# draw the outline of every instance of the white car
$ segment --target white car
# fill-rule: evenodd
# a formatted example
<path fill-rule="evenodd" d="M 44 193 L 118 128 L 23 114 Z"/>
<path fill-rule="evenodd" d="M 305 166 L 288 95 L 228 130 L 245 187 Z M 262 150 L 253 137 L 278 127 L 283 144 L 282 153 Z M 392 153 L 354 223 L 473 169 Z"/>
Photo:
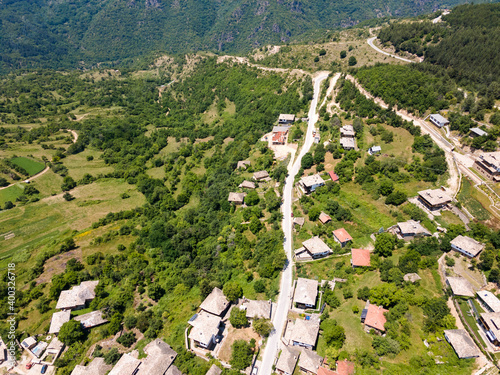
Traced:
<path fill-rule="evenodd" d="M 251 375 L 257 375 L 258 371 L 258 368 L 256 367 L 254 367 L 252 371 Z"/>

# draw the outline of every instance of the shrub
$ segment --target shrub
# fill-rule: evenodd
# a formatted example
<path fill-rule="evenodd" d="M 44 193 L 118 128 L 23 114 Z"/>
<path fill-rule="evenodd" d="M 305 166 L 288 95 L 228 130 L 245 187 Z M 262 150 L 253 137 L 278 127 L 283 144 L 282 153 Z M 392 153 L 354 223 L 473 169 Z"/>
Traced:
<path fill-rule="evenodd" d="M 240 328 L 248 326 L 248 320 L 246 316 L 246 310 L 243 310 L 237 307 L 235 307 L 231 309 L 229 320 L 232 326 L 236 328 Z"/>
<path fill-rule="evenodd" d="M 117 340 L 117 342 L 128 348 L 129 347 L 130 347 L 135 343 L 136 339 L 136 337 L 134 333 L 132 332 L 127 332 L 119 337 Z"/>

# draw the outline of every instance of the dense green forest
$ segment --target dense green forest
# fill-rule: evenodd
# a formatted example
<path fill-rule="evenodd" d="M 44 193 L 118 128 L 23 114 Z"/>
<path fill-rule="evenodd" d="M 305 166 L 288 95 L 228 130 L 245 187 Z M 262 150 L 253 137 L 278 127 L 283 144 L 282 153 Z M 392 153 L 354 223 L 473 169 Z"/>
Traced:
<path fill-rule="evenodd" d="M 279 44 L 297 39 L 304 34 L 323 29 L 352 26 L 363 20 L 385 16 L 412 16 L 432 11 L 444 6 L 452 6 L 463 2 L 458 0 L 444 2 L 439 0 L 413 1 L 389 1 L 373 0 L 361 3 L 349 0 L 334 2 L 318 0 L 268 2 L 256 0 L 242 0 L 230 2 L 221 2 L 210 0 L 181 2 L 177 0 L 115 1 L 78 0 L 67 2 L 3 0 L 0 10 L 0 69 L 35 67 L 51 67 L 64 68 L 93 65 L 98 62 L 123 63 L 155 51 L 174 53 L 198 50 L 211 50 L 235 52 L 248 50 L 269 43 Z"/>
<path fill-rule="evenodd" d="M 425 57 L 425 61 L 445 69 L 448 75 L 464 85 L 470 84 L 484 94 L 490 94 L 500 98 L 500 66 L 497 62 L 500 58 L 500 3 L 493 4 L 463 5 L 457 7 L 449 14 L 443 17 L 443 22 L 434 24 L 429 21 L 408 23 L 404 22 L 394 23 L 378 32 L 381 43 L 391 43 L 397 51 L 402 50 Z"/>

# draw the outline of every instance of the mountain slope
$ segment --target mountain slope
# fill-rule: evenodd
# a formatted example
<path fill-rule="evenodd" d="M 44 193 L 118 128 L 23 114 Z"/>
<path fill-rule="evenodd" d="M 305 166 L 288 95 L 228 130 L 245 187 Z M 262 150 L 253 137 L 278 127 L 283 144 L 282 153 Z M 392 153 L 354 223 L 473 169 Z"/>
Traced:
<path fill-rule="evenodd" d="M 245 51 L 264 44 L 286 42 L 312 30 L 351 26 L 363 20 L 384 16 L 404 16 L 415 15 L 435 10 L 440 7 L 458 4 L 462 0 L 413 0 L 395 1 L 370 0 L 362 2 L 352 0 L 342 0 L 335 2 L 323 0 L 238 0 L 234 1 L 206 0 L 64 0 L 57 1 L 41 0 L 28 1 L 13 0 L 3 0 L 0 9 L 0 59 L 4 67 L 45 66 L 69 67 L 81 62 L 87 65 L 104 61 L 120 61 L 157 50 L 174 53 L 203 49 L 234 52 Z"/>

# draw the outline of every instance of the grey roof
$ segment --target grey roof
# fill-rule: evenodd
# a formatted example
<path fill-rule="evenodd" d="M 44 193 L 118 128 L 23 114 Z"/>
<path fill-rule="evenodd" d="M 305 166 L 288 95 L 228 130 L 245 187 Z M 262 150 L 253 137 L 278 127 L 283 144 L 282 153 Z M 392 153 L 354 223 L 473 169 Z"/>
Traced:
<path fill-rule="evenodd" d="M 487 132 L 482 130 L 482 129 L 475 127 L 474 128 L 470 128 L 470 131 L 474 133 L 479 136 L 488 136 L 488 134 Z"/>
<path fill-rule="evenodd" d="M 94 281 L 84 281 L 79 285 L 73 287 L 69 290 L 62 291 L 56 306 L 56 309 L 72 309 L 76 307 L 85 305 L 86 302 L 91 300 L 95 298 L 95 289 L 99 282 L 99 279 Z"/>
<path fill-rule="evenodd" d="M 409 220 L 405 222 L 397 223 L 397 225 L 403 235 L 408 234 L 425 234 L 430 236 L 431 234 L 428 230 L 421 225 L 419 221 Z"/>
<path fill-rule="evenodd" d="M 200 306 L 201 309 L 213 314 L 217 315 L 221 315 L 226 309 L 229 305 L 229 302 L 223 293 L 221 289 L 217 288 L 214 288 L 211 293 L 207 296 Z"/>
<path fill-rule="evenodd" d="M 242 204 L 246 195 L 246 193 L 242 193 L 230 192 L 229 194 L 228 201 L 231 202 Z"/>
<path fill-rule="evenodd" d="M 269 177 L 269 175 L 267 171 L 263 170 L 263 171 L 254 172 L 253 177 L 255 180 L 259 180 L 264 179 Z"/>
<path fill-rule="evenodd" d="M 175 365 L 171 365 L 165 373 L 165 375 L 182 375 L 182 373 Z"/>
<path fill-rule="evenodd" d="M 263 318 L 270 319 L 271 315 L 272 303 L 267 300 L 250 300 L 243 302 L 242 307 L 246 309 L 246 318 Z"/>
<path fill-rule="evenodd" d="M 290 125 L 282 125 L 278 126 L 274 126 L 272 130 L 273 133 L 278 132 L 288 132 L 290 128 Z"/>
<path fill-rule="evenodd" d="M 473 297 L 475 296 L 474 291 L 472 286 L 465 278 L 461 277 L 447 277 L 446 281 L 450 286 L 454 295 L 461 296 Z"/>
<path fill-rule="evenodd" d="M 279 116 L 279 120 L 286 121 L 294 121 L 295 119 L 295 115 L 293 114 L 280 114 Z"/>
<path fill-rule="evenodd" d="M 324 185 L 325 183 L 321 176 L 319 174 L 315 174 L 313 175 L 302 177 L 300 181 L 302 185 L 309 188 L 315 185 Z"/>
<path fill-rule="evenodd" d="M 464 358 L 477 357 L 481 354 L 470 336 L 466 330 L 462 329 L 455 329 L 453 330 L 445 330 L 444 333 L 447 340 L 451 345 L 457 354 L 458 358 Z"/>
<path fill-rule="evenodd" d="M 446 118 L 439 114 L 433 114 L 429 115 L 431 116 L 437 121 L 441 123 L 445 123 L 449 122 Z"/>
<path fill-rule="evenodd" d="M 144 347 L 144 351 L 147 355 L 146 358 L 142 360 L 142 364 L 139 370 L 138 375 L 164 375 L 167 370 L 171 365 L 176 358 L 177 354 L 167 343 L 160 339 L 156 339 Z"/>
<path fill-rule="evenodd" d="M 49 354 L 56 355 L 58 355 L 62 349 L 63 349 L 64 345 L 57 337 L 54 337 L 48 346 L 46 350 Z"/>
<path fill-rule="evenodd" d="M 220 317 L 203 311 L 198 314 L 197 315 L 196 319 L 187 322 L 194 327 L 190 330 L 189 338 L 196 341 L 208 345 L 213 337 L 217 335 L 219 330 L 219 326 L 221 321 Z"/>
<path fill-rule="evenodd" d="M 255 183 L 250 181 L 245 180 L 238 186 L 241 188 L 255 189 Z"/>
<path fill-rule="evenodd" d="M 213 364 L 207 372 L 206 375 L 219 375 L 223 372 L 222 371 L 219 367 L 214 364 Z"/>
<path fill-rule="evenodd" d="M 342 137 L 341 139 L 340 137 L 340 142 L 341 146 L 345 149 L 350 148 L 355 148 L 355 143 L 354 138 L 352 138 Z"/>
<path fill-rule="evenodd" d="M 319 254 L 327 252 L 332 252 L 332 251 L 329 247 L 322 239 L 317 236 L 316 236 L 307 240 L 302 243 L 302 246 L 306 248 L 308 252 L 314 255 L 315 254 Z"/>
<path fill-rule="evenodd" d="M 298 318 L 290 328 L 291 332 L 289 336 L 290 340 L 305 344 L 314 347 L 316 343 L 319 332 L 320 325 L 318 320 L 316 319 L 305 320 L 305 319 Z"/>
<path fill-rule="evenodd" d="M 309 305 L 315 305 L 318 292 L 318 281 L 309 279 L 302 278 L 298 278 L 295 291 L 294 298 L 294 302 Z"/>
<path fill-rule="evenodd" d="M 440 189 L 429 189 L 422 191 L 418 192 L 419 196 L 421 197 L 432 205 L 441 205 L 452 201 L 452 198 L 450 196 Z"/>
<path fill-rule="evenodd" d="M 104 375 L 110 370 L 112 366 L 108 365 L 104 362 L 104 358 L 100 357 L 96 357 L 86 366 L 77 365 L 72 372 L 71 375 Z"/>
<path fill-rule="evenodd" d="M 250 166 L 251 162 L 248 160 L 244 160 L 242 161 L 238 161 L 237 164 L 237 169 L 241 168 L 246 169 L 249 164 Z"/>
<path fill-rule="evenodd" d="M 488 291 L 479 291 L 477 293 L 481 300 L 494 312 L 500 312 L 500 300 L 492 293 Z"/>
<path fill-rule="evenodd" d="M 380 152 L 381 150 L 381 146 L 372 146 L 369 150 L 372 152 Z"/>
<path fill-rule="evenodd" d="M 460 235 L 453 239 L 450 243 L 450 244 L 459 248 L 466 251 L 474 256 L 475 256 L 480 253 L 483 249 L 485 245 L 469 237 Z"/>
<path fill-rule="evenodd" d="M 298 357 L 298 352 L 284 345 L 279 358 L 276 364 L 276 369 L 284 372 L 288 374 L 292 374 L 294 370 L 297 363 Z"/>
<path fill-rule="evenodd" d="M 409 281 L 413 283 L 415 283 L 417 281 L 421 280 L 421 277 L 416 273 L 407 273 L 409 274 L 405 274 L 403 278 L 404 278 L 404 281 Z"/>
<path fill-rule="evenodd" d="M 298 225 L 302 227 L 303 226 L 305 222 L 305 218 L 301 217 L 294 217 L 293 222 L 293 223 Z"/>
<path fill-rule="evenodd" d="M 123 354 L 120 359 L 109 373 L 108 375 L 135 375 L 137 370 L 142 362 L 129 354 Z"/>
<path fill-rule="evenodd" d="M 323 357 L 319 356 L 316 352 L 312 351 L 311 349 L 303 348 L 300 355 L 299 360 L 299 367 L 311 373 L 317 374 L 318 370 L 321 365 L 323 361 Z"/>
<path fill-rule="evenodd" d="M 64 311 L 57 312 L 52 315 L 52 317 L 51 322 L 49 330 L 49 334 L 55 334 L 59 333 L 60 329 L 64 323 L 68 322 L 70 320 L 71 316 L 71 312 L 70 310 L 66 310 Z"/>
<path fill-rule="evenodd" d="M 81 322 L 85 329 L 86 328 L 91 328 L 108 322 L 108 320 L 104 319 L 102 316 L 102 311 L 97 310 L 89 313 L 78 316 L 74 318 L 77 321 Z"/>
<path fill-rule="evenodd" d="M 342 137 L 346 136 L 347 137 L 353 137 L 355 136 L 355 132 L 352 125 L 345 125 L 340 128 L 340 132 Z"/>

